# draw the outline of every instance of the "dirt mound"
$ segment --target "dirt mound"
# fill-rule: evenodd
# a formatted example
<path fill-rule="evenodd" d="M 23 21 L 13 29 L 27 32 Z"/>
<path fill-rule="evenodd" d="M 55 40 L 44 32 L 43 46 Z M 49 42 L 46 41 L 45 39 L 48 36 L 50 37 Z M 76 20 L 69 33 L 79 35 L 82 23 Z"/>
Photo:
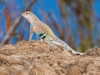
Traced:
<path fill-rule="evenodd" d="M 98 48 L 94 48 L 87 51 L 84 55 L 80 56 L 74 55 L 67 51 L 68 50 L 62 50 L 64 49 L 60 46 L 57 46 L 57 49 L 54 50 L 45 43 L 41 41 L 23 41 L 19 42 L 15 45 L 6 45 L 0 48 L 0 75 L 100 75 L 100 49 Z"/>

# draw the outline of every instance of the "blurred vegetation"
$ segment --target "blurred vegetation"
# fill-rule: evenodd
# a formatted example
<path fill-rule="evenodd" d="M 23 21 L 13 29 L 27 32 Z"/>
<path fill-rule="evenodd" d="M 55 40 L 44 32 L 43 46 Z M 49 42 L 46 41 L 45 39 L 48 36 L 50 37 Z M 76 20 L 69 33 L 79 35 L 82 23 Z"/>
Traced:
<path fill-rule="evenodd" d="M 60 16 L 60 22 L 57 22 L 57 20 L 53 12 L 54 11 L 51 11 L 47 13 L 43 11 L 42 10 L 41 14 L 44 20 L 50 27 L 54 32 L 59 34 L 58 37 L 63 40 L 70 45 L 73 49 L 84 52 L 86 49 L 96 47 L 94 46 L 100 47 L 100 38 L 99 34 L 100 34 L 98 26 L 97 27 L 96 22 L 99 22 L 98 17 L 94 15 L 93 5 L 96 0 L 57 0 L 58 7 Z M 16 10 L 13 9 L 18 7 L 13 6 L 15 5 L 13 4 L 17 1 L 15 0 L 8 5 L 10 5 L 8 8 L 7 0 L 0 0 L 0 3 L 3 4 L 4 8 L 4 10 L 2 12 L 4 16 L 5 24 L 5 34 L 7 35 L 3 37 L 7 40 L 5 42 L 4 39 L 0 38 L 0 40 L 4 40 L 2 41 L 0 41 L 1 42 L 1 46 L 10 42 L 11 44 L 14 40 L 15 41 L 12 37 L 13 35 L 16 39 L 17 37 L 17 41 L 25 39 L 24 37 L 26 28 L 28 23 L 26 22 L 28 21 L 24 21 L 24 23 L 21 22 L 23 22 L 22 17 L 18 18 L 18 17 L 20 14 L 22 12 L 26 10 L 31 10 L 32 7 L 34 7 L 34 2 L 35 4 L 36 0 L 29 0 L 31 1 L 25 0 L 21 0 L 23 1 L 22 8 L 23 6 L 22 10 L 19 11 L 18 9 Z M 1 34 L 4 30 L 1 29 L 1 25 L 0 27 L 0 32 Z M 14 15 L 17 11 L 19 14 Z M 25 26 L 21 26 L 22 23 Z M 29 37 L 25 38 L 28 39 L 28 38 Z M 1 16 L 0 19 L 2 18 Z M 13 28 L 12 30 L 10 29 Z M 17 23 L 16 21 L 17 19 Z M 15 28 L 14 26 L 15 24 Z M 7 36 L 8 35 L 10 36 Z"/>
<path fill-rule="evenodd" d="M 100 39 L 98 34 L 99 32 L 100 31 L 96 29 L 99 29 L 96 27 L 99 27 L 95 25 L 95 20 L 96 20 L 93 9 L 93 5 L 94 1 L 93 0 L 89 1 L 91 0 L 63 0 L 63 2 L 59 1 L 58 4 L 59 2 L 59 6 L 63 6 L 60 8 L 60 12 L 62 16 L 63 19 L 64 17 L 65 21 L 68 19 L 68 14 L 71 19 L 71 23 L 72 21 L 73 23 L 77 27 L 76 30 L 74 26 L 73 31 L 72 34 L 71 34 L 75 39 L 75 37 L 79 37 L 78 38 L 80 42 L 79 41 L 79 45 L 78 47 L 80 47 L 75 49 L 83 50 L 81 51 L 85 52 L 83 51 L 89 48 L 93 48 L 95 46 L 99 46 L 99 43 Z M 76 47 L 75 45 L 77 41 L 76 38 L 75 41 L 73 38 L 69 39 L 70 40 L 74 40 L 70 43 L 73 44 L 74 42 L 74 47 Z M 67 28 L 68 26 L 70 25 L 66 23 Z M 70 33 L 69 35 L 68 39 L 70 37 Z M 67 31 L 70 32 L 73 30 L 69 30 L 71 31 Z M 94 38 L 99 37 L 96 39 Z M 97 35 L 95 34 L 96 32 L 97 34 Z M 70 12 L 69 10 L 70 8 Z M 62 9 L 63 8 L 65 9 Z M 63 11 L 65 12 L 62 12 Z"/>
<path fill-rule="evenodd" d="M 61 15 L 61 16 L 65 21 L 65 22 L 67 21 L 68 22 L 68 17 L 70 17 L 72 23 L 75 24 L 75 27 L 73 27 L 73 30 L 69 30 L 67 29 L 68 30 L 67 32 L 68 36 L 66 37 L 71 39 L 67 39 L 65 38 L 66 41 L 71 40 L 72 40 L 71 43 L 72 46 L 73 44 L 74 48 L 75 48 L 83 51 L 83 53 L 85 49 L 86 51 L 86 49 L 94 47 L 94 40 L 93 42 L 94 38 L 93 33 L 95 32 L 93 18 L 94 20 L 93 9 L 93 2 L 95 1 L 91 0 L 61 0 L 63 1 L 59 0 L 58 3 Z M 78 49 L 76 45 L 74 45 L 78 42 L 77 41 L 76 39 L 72 39 L 74 38 L 77 37 L 79 40 L 79 44 L 78 48 L 79 47 Z M 69 23 L 64 23 L 66 24 L 66 28 L 70 26 L 70 25 Z M 71 35 L 73 38 L 70 38 Z M 72 31 L 72 33 L 70 32 Z M 63 37 L 65 37 L 64 35 Z M 69 33 L 71 34 L 68 34 Z M 99 38 L 98 39 L 99 41 Z"/>

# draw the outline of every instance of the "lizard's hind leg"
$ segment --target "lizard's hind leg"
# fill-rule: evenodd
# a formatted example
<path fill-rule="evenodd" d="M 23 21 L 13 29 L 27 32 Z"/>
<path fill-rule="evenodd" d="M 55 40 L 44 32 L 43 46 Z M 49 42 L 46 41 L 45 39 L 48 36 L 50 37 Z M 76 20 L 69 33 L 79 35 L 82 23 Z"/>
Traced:
<path fill-rule="evenodd" d="M 48 46 L 49 44 L 48 48 L 50 51 L 50 48 L 53 48 L 53 50 L 57 49 L 57 46 L 51 42 L 48 42 Z"/>

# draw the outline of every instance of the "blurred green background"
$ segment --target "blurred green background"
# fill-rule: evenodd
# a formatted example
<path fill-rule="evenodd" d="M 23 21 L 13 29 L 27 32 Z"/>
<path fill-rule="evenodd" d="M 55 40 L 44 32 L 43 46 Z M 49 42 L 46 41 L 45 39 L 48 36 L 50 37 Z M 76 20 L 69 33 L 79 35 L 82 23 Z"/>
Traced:
<path fill-rule="evenodd" d="M 90 48 L 96 47 L 100 47 L 100 0 L 0 0 L 0 46 L 2 46 L 5 44 L 16 44 L 18 41 L 23 40 L 28 40 L 29 36 L 29 31 L 30 25 L 26 20 L 26 19 L 21 16 L 21 13 L 24 11 L 28 10 L 34 13 L 41 21 L 45 23 L 52 29 L 56 36 L 63 40 L 64 41 L 74 49 L 78 51 L 84 52 L 86 50 Z M 35 33 L 33 36 L 33 40 L 35 40 L 39 39 L 39 38 Z"/>

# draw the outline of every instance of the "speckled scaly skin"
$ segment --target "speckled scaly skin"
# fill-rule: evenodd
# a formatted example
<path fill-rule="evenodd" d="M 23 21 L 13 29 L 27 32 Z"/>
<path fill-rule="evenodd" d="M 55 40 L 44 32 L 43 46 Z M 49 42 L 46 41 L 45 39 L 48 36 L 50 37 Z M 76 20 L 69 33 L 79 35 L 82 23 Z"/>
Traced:
<path fill-rule="evenodd" d="M 63 48 L 69 51 L 74 54 L 78 55 L 82 55 L 84 53 L 77 52 L 70 47 L 64 42 L 55 36 L 55 35 L 51 29 L 45 24 L 38 19 L 34 14 L 29 11 L 25 11 L 27 12 L 23 12 L 22 15 L 22 16 L 28 20 L 31 25 L 30 34 L 30 38 L 29 39 L 33 38 L 32 37 L 32 33 L 34 32 L 38 35 L 39 35 L 40 38 L 44 40 L 42 41 L 44 41 L 50 45 L 52 47 L 56 47 L 54 46 L 59 45 L 63 46 Z"/>

